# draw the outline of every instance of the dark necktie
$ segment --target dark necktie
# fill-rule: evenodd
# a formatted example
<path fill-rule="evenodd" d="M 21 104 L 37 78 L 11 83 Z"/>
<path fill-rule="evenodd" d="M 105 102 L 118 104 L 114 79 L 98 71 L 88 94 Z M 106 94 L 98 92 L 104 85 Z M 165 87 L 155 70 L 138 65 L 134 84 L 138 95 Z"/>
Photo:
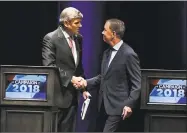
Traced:
<path fill-rule="evenodd" d="M 109 47 L 109 50 L 106 57 L 106 62 L 105 73 L 108 69 L 108 65 L 112 54 L 113 53 L 111 52 L 116 50 L 112 47 Z"/>

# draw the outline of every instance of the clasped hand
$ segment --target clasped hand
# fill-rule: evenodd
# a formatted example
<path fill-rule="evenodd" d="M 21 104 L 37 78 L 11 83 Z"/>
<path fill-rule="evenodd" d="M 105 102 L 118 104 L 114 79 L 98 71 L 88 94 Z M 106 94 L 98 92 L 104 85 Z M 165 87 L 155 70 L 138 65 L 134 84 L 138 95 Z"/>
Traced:
<path fill-rule="evenodd" d="M 77 77 L 73 76 L 71 81 L 73 85 L 76 89 L 82 89 L 86 88 L 87 84 L 86 80 L 85 79 L 81 77 Z"/>
<path fill-rule="evenodd" d="M 87 82 L 84 78 L 80 77 L 77 77 L 73 76 L 71 81 L 73 85 L 76 89 L 85 89 L 87 86 Z M 86 99 L 91 96 L 90 93 L 84 90 L 83 92 L 83 96 L 85 100 Z"/>

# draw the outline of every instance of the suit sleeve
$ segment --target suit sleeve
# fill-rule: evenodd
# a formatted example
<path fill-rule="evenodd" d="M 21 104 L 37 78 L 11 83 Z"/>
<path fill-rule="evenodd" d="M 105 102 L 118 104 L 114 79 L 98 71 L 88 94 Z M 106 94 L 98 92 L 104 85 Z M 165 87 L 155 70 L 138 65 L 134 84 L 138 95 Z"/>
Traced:
<path fill-rule="evenodd" d="M 87 81 L 87 90 L 89 91 L 96 87 L 96 86 L 100 84 L 101 80 L 101 75 L 99 75 L 90 79 L 85 80 Z"/>
<path fill-rule="evenodd" d="M 43 40 L 42 55 L 42 62 L 44 66 L 52 66 L 57 67 L 56 64 L 56 48 L 54 44 L 53 45 L 50 37 L 46 35 Z M 67 72 L 60 68 L 58 68 L 59 70 L 61 80 L 61 84 L 65 87 L 67 87 L 70 82 L 72 77 L 67 75 Z"/>
<path fill-rule="evenodd" d="M 138 99 L 139 99 L 141 86 L 141 77 L 140 62 L 138 57 L 136 53 L 131 53 L 133 54 L 129 54 L 127 60 L 126 69 L 127 67 L 127 74 L 129 82 L 130 93 L 128 99 L 129 100 L 125 100 L 124 106 L 128 106 L 129 107 L 134 108 L 134 106 L 135 106 Z"/>
<path fill-rule="evenodd" d="M 55 47 L 51 42 L 51 40 L 49 36 L 48 38 L 47 34 L 43 39 L 42 55 L 42 62 L 44 66 L 56 66 L 55 62 L 56 60 L 56 55 L 55 51 L 56 51 Z"/>

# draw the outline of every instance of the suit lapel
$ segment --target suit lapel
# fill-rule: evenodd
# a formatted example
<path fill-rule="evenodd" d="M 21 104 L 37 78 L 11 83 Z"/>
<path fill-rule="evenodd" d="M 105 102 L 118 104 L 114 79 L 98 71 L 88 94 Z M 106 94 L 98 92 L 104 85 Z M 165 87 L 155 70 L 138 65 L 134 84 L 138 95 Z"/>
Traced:
<path fill-rule="evenodd" d="M 121 45 L 121 47 L 119 49 L 116 54 L 115 57 L 113 59 L 110 64 L 109 67 L 107 66 L 107 64 L 105 63 L 105 66 L 104 66 L 105 68 L 104 69 L 107 69 L 107 71 L 104 74 L 105 77 L 110 72 L 112 67 L 114 67 L 119 58 L 123 57 L 121 55 L 123 53 L 123 50 L 122 49 L 123 49 L 124 44 Z M 107 69 L 107 67 L 109 68 Z M 106 61 L 105 62 L 106 62 Z"/>
<path fill-rule="evenodd" d="M 75 66 L 75 63 L 71 49 L 69 46 L 69 45 L 65 37 L 60 28 L 59 26 L 58 28 L 57 31 L 58 29 L 58 34 L 59 42 L 62 46 L 63 45 L 64 52 L 65 50 L 69 56 L 71 59 L 71 60 Z M 68 57 L 68 56 L 67 55 L 67 57 Z"/>

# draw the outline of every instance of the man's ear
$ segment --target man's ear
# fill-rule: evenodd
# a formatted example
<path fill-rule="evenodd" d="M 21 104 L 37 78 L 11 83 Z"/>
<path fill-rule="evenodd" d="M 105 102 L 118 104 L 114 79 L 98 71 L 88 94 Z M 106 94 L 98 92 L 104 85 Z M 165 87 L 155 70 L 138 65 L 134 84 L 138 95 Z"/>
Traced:
<path fill-rule="evenodd" d="M 64 26 L 67 27 L 68 27 L 69 23 L 68 21 L 64 21 Z"/>

